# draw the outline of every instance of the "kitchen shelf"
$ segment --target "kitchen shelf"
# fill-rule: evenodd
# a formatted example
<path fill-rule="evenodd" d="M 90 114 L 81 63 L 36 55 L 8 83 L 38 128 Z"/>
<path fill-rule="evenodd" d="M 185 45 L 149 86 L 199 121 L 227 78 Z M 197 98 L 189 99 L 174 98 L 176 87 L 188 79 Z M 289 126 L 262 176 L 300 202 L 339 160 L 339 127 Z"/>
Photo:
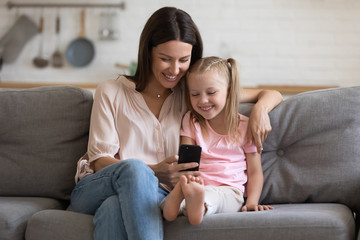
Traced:
<path fill-rule="evenodd" d="M 27 8 L 25 7 L 34 8 L 119 8 L 123 10 L 125 9 L 125 3 L 123 2 L 116 4 L 111 4 L 101 3 L 97 4 L 83 3 L 73 3 L 75 4 L 69 3 L 34 3 L 17 3 L 9 1 L 7 4 L 8 9 L 15 8 Z"/>
<path fill-rule="evenodd" d="M 0 82 L 0 89 L 3 88 L 19 89 L 30 88 L 34 88 L 48 86 L 73 86 L 81 88 L 92 89 L 96 89 L 97 85 L 98 84 L 92 83 L 72 83 L 74 84 L 68 83 L 33 83 L 15 82 Z"/>
<path fill-rule="evenodd" d="M 292 85 L 258 85 L 260 86 L 252 87 L 245 87 L 243 88 L 262 89 L 270 89 L 279 91 L 281 94 L 288 95 L 292 95 L 297 94 L 303 92 L 323 89 L 332 88 L 336 88 L 340 86 L 311 86 L 305 85 L 307 86 L 299 85 L 300 86 Z M 0 82 L 0 89 L 3 88 L 31 88 L 47 86 L 63 86 L 65 85 L 70 86 L 74 86 L 82 88 L 92 89 L 96 89 L 97 85 L 96 83 L 75 83 L 71 84 L 67 83 L 33 83 L 13 82 Z"/>
<path fill-rule="evenodd" d="M 297 94 L 303 92 L 318 90 L 332 88 L 337 88 L 340 86 L 330 85 L 322 85 L 318 86 L 306 85 L 258 85 L 257 88 L 264 89 L 272 90 L 276 90 L 278 91 L 282 94 L 289 95 Z"/>

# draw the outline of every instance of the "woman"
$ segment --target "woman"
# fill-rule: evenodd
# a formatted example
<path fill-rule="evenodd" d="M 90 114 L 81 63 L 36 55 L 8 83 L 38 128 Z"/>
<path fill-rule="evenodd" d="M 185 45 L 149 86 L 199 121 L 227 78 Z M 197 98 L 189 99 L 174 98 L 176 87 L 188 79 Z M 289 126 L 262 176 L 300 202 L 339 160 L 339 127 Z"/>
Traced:
<path fill-rule="evenodd" d="M 137 70 L 134 77 L 121 76 L 117 79 L 100 84 L 95 94 L 90 127 L 88 153 L 79 161 L 76 179 L 80 178 L 71 196 L 71 204 L 74 211 L 90 214 L 94 214 L 94 239 L 163 239 L 163 224 L 159 204 L 183 174 L 191 174 L 198 176 L 200 172 L 179 172 L 182 170 L 195 167 L 196 163 L 176 165 L 179 142 L 179 134 L 182 116 L 187 110 L 184 98 L 183 77 L 191 65 L 202 56 L 203 47 L 199 31 L 189 15 L 183 11 L 175 8 L 167 7 L 157 10 L 147 21 L 140 38 Z M 251 130 L 259 151 L 262 142 L 271 129 L 267 113 L 283 100 L 277 91 L 244 90 L 241 94 L 243 102 L 257 102 L 250 118 Z"/>

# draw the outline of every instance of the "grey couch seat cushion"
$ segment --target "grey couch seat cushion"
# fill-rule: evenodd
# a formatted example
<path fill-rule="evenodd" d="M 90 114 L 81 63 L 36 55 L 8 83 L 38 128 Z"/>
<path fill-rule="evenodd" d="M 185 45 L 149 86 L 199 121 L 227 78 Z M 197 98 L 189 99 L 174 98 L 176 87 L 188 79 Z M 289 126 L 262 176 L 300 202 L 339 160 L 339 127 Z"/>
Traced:
<path fill-rule="evenodd" d="M 244 239 L 253 240 L 264 239 L 281 240 L 285 239 L 300 240 L 306 239 L 329 240 L 333 240 L 344 239 L 353 240 L 355 236 L 355 224 L 353 219 L 353 215 L 349 208 L 341 204 L 282 204 L 280 205 L 274 205 L 275 210 L 262 212 L 234 213 L 225 213 L 206 216 L 203 221 L 199 226 L 194 226 L 190 225 L 186 217 L 181 216 L 173 222 L 164 222 L 165 232 L 165 239 L 170 240 L 181 240 L 185 239 L 189 240 L 206 239 L 210 240 L 229 239 Z M 92 220 L 94 216 L 69 211 L 45 210 L 33 215 L 28 224 L 26 235 L 26 240 L 49 239 L 57 240 L 64 239 L 70 240 L 74 239 L 93 239 L 92 235 L 94 227 Z"/>
<path fill-rule="evenodd" d="M 29 221 L 25 236 L 27 240 L 49 239 L 54 240 L 74 240 L 83 239 L 89 240 L 93 239 L 93 232 L 94 228 L 93 221 L 93 216 L 74 212 L 70 211 L 48 210 L 44 210 L 33 215 Z"/>
<path fill-rule="evenodd" d="M 241 213 L 243 212 L 220 214 L 206 216 L 201 224 L 195 227 L 190 225 L 185 217 L 181 217 L 173 222 L 165 222 L 165 239 L 180 240 L 185 239 L 189 240 L 204 239 L 212 240 L 225 239 L 252 239 L 256 240 L 261 239 L 281 240 L 288 239 L 296 240 L 311 239 L 323 240 L 354 239 L 355 235 L 355 226 L 352 213 L 346 206 L 339 204 L 285 204 L 281 205 L 274 205 L 275 210 L 270 211 Z"/>
<path fill-rule="evenodd" d="M 47 209 L 64 209 L 64 204 L 60 201 L 54 199 L 48 198 L 17 197 L 0 197 L 0 235 L 1 240 L 20 240 L 24 239 L 25 230 L 27 225 L 27 220 L 35 213 L 42 210 Z"/>
<path fill-rule="evenodd" d="M 69 199 L 72 190 L 75 185 L 74 178 L 77 160 L 86 152 L 89 126 L 89 121 L 92 103 L 92 92 L 74 87 L 44 87 L 39 88 L 20 90 L 0 90 L 0 161 L 1 165 L 0 172 L 0 196 L 24 196 L 51 197 L 59 199 Z"/>

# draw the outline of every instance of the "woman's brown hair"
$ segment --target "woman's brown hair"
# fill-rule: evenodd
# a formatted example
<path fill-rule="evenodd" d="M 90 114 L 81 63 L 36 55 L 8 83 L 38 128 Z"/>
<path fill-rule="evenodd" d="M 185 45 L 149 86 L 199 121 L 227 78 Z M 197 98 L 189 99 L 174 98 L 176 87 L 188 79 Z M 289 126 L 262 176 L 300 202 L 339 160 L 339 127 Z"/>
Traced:
<path fill-rule="evenodd" d="M 182 10 L 172 7 L 163 7 L 152 14 L 146 23 L 140 37 L 137 68 L 135 74 L 131 79 L 135 82 L 137 91 L 142 91 L 147 86 L 149 77 L 152 72 L 152 60 L 151 56 L 152 48 L 158 45 L 169 41 L 178 40 L 193 45 L 190 66 L 195 62 L 202 57 L 203 47 L 201 36 L 198 29 L 189 14 L 188 14 Z"/>

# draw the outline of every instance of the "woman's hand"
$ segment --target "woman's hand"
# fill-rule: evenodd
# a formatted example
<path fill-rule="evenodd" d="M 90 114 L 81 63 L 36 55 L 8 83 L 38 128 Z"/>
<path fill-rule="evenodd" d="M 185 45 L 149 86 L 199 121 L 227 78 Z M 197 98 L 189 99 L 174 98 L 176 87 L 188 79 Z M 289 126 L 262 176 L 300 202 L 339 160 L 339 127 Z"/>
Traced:
<path fill-rule="evenodd" d="M 268 113 L 268 110 L 262 108 L 261 105 L 255 105 L 253 109 L 252 110 L 249 120 L 248 127 L 248 139 L 251 143 L 253 141 L 257 148 L 257 152 L 261 154 L 262 148 L 262 144 L 265 140 L 272 129 L 271 127 L 270 120 Z"/>
<path fill-rule="evenodd" d="M 277 91 L 273 90 L 251 89 L 244 89 L 241 93 L 241 102 L 255 102 L 252 112 L 250 116 L 248 127 L 248 137 L 250 141 L 254 143 L 257 147 L 258 154 L 262 152 L 262 144 L 268 135 L 271 130 L 271 126 L 269 117 L 268 113 L 272 110 L 279 104 L 283 101 L 282 95 Z"/>
<path fill-rule="evenodd" d="M 155 172 L 155 176 L 160 180 L 158 181 L 172 188 L 174 187 L 179 180 L 180 176 L 183 175 L 191 175 L 198 176 L 200 175 L 199 171 L 185 171 L 181 172 L 179 171 L 184 170 L 190 168 L 198 167 L 198 163 L 193 163 L 177 164 L 178 158 L 177 154 L 176 156 L 172 156 L 165 159 L 161 162 L 157 164 L 148 166 Z"/>

